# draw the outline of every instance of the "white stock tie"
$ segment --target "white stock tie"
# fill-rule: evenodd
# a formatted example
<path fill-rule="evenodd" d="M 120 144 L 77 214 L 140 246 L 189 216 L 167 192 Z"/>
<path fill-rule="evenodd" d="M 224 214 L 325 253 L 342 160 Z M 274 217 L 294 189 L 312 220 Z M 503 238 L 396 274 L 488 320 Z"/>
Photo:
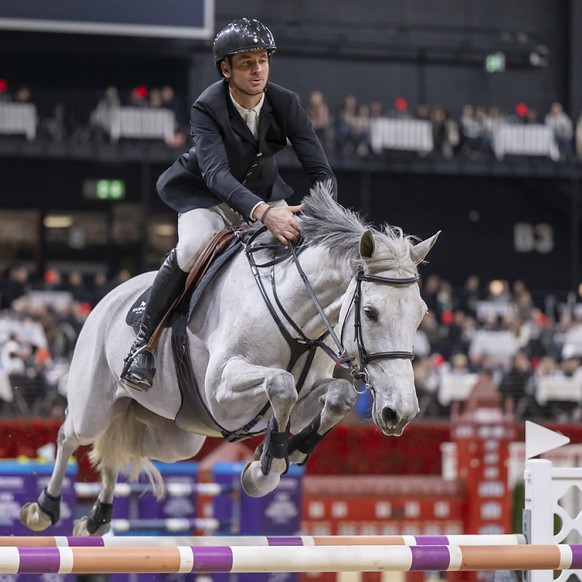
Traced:
<path fill-rule="evenodd" d="M 254 137 L 256 138 L 258 134 L 257 129 L 257 112 L 253 109 L 249 109 L 245 115 L 245 119 L 246 123 Z"/>

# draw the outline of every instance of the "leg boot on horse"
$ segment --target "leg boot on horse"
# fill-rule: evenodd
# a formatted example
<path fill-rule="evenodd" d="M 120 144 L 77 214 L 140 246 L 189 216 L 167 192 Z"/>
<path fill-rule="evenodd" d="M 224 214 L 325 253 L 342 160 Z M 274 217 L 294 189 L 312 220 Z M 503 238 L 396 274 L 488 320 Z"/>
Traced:
<path fill-rule="evenodd" d="M 168 310 L 185 286 L 187 275 L 179 266 L 177 262 L 175 248 L 168 255 L 155 277 L 136 338 L 125 361 L 121 377 L 123 384 L 136 390 L 146 392 L 151 388 L 156 370 L 155 365 L 155 356 L 152 348 L 148 345 L 152 336 Z"/>

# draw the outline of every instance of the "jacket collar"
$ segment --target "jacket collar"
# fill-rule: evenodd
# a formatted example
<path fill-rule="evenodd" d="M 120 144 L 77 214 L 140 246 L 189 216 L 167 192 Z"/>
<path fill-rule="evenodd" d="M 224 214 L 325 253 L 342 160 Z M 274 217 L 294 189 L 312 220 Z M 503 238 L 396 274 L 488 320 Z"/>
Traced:
<path fill-rule="evenodd" d="M 253 144 L 260 143 L 264 140 L 267 129 L 271 124 L 273 116 L 271 103 L 268 98 L 268 92 L 265 93 L 265 97 L 261 109 L 259 119 L 259 134 L 257 139 L 255 139 L 245 122 L 237 110 L 232 100 L 227 83 L 224 83 L 225 89 L 225 97 L 227 102 L 227 106 L 232 127 L 241 137 Z M 267 89 L 269 85 L 267 82 Z"/>

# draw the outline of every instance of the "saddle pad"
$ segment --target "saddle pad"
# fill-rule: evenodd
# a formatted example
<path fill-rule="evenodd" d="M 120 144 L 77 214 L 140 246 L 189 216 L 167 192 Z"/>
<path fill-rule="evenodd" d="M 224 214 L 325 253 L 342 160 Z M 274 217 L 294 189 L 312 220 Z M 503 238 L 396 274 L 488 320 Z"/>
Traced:
<path fill-rule="evenodd" d="M 142 292 L 132 305 L 126 316 L 126 324 L 136 329 L 139 328 L 143 314 L 145 310 L 146 304 L 150 294 L 151 286 Z"/>

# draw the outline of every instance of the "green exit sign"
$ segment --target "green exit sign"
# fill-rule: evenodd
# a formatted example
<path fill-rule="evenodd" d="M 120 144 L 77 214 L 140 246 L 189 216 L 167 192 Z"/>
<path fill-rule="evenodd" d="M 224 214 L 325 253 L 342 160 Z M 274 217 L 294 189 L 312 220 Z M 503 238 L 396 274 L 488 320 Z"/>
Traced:
<path fill-rule="evenodd" d="M 104 200 L 122 200 L 125 196 L 125 182 L 122 180 L 98 180 L 96 183 L 96 198 Z"/>
<path fill-rule="evenodd" d="M 112 179 L 102 179 L 98 180 L 88 180 L 83 183 L 83 193 L 85 198 L 102 200 L 115 201 L 124 200 L 126 193 L 126 184 L 124 180 Z"/>

